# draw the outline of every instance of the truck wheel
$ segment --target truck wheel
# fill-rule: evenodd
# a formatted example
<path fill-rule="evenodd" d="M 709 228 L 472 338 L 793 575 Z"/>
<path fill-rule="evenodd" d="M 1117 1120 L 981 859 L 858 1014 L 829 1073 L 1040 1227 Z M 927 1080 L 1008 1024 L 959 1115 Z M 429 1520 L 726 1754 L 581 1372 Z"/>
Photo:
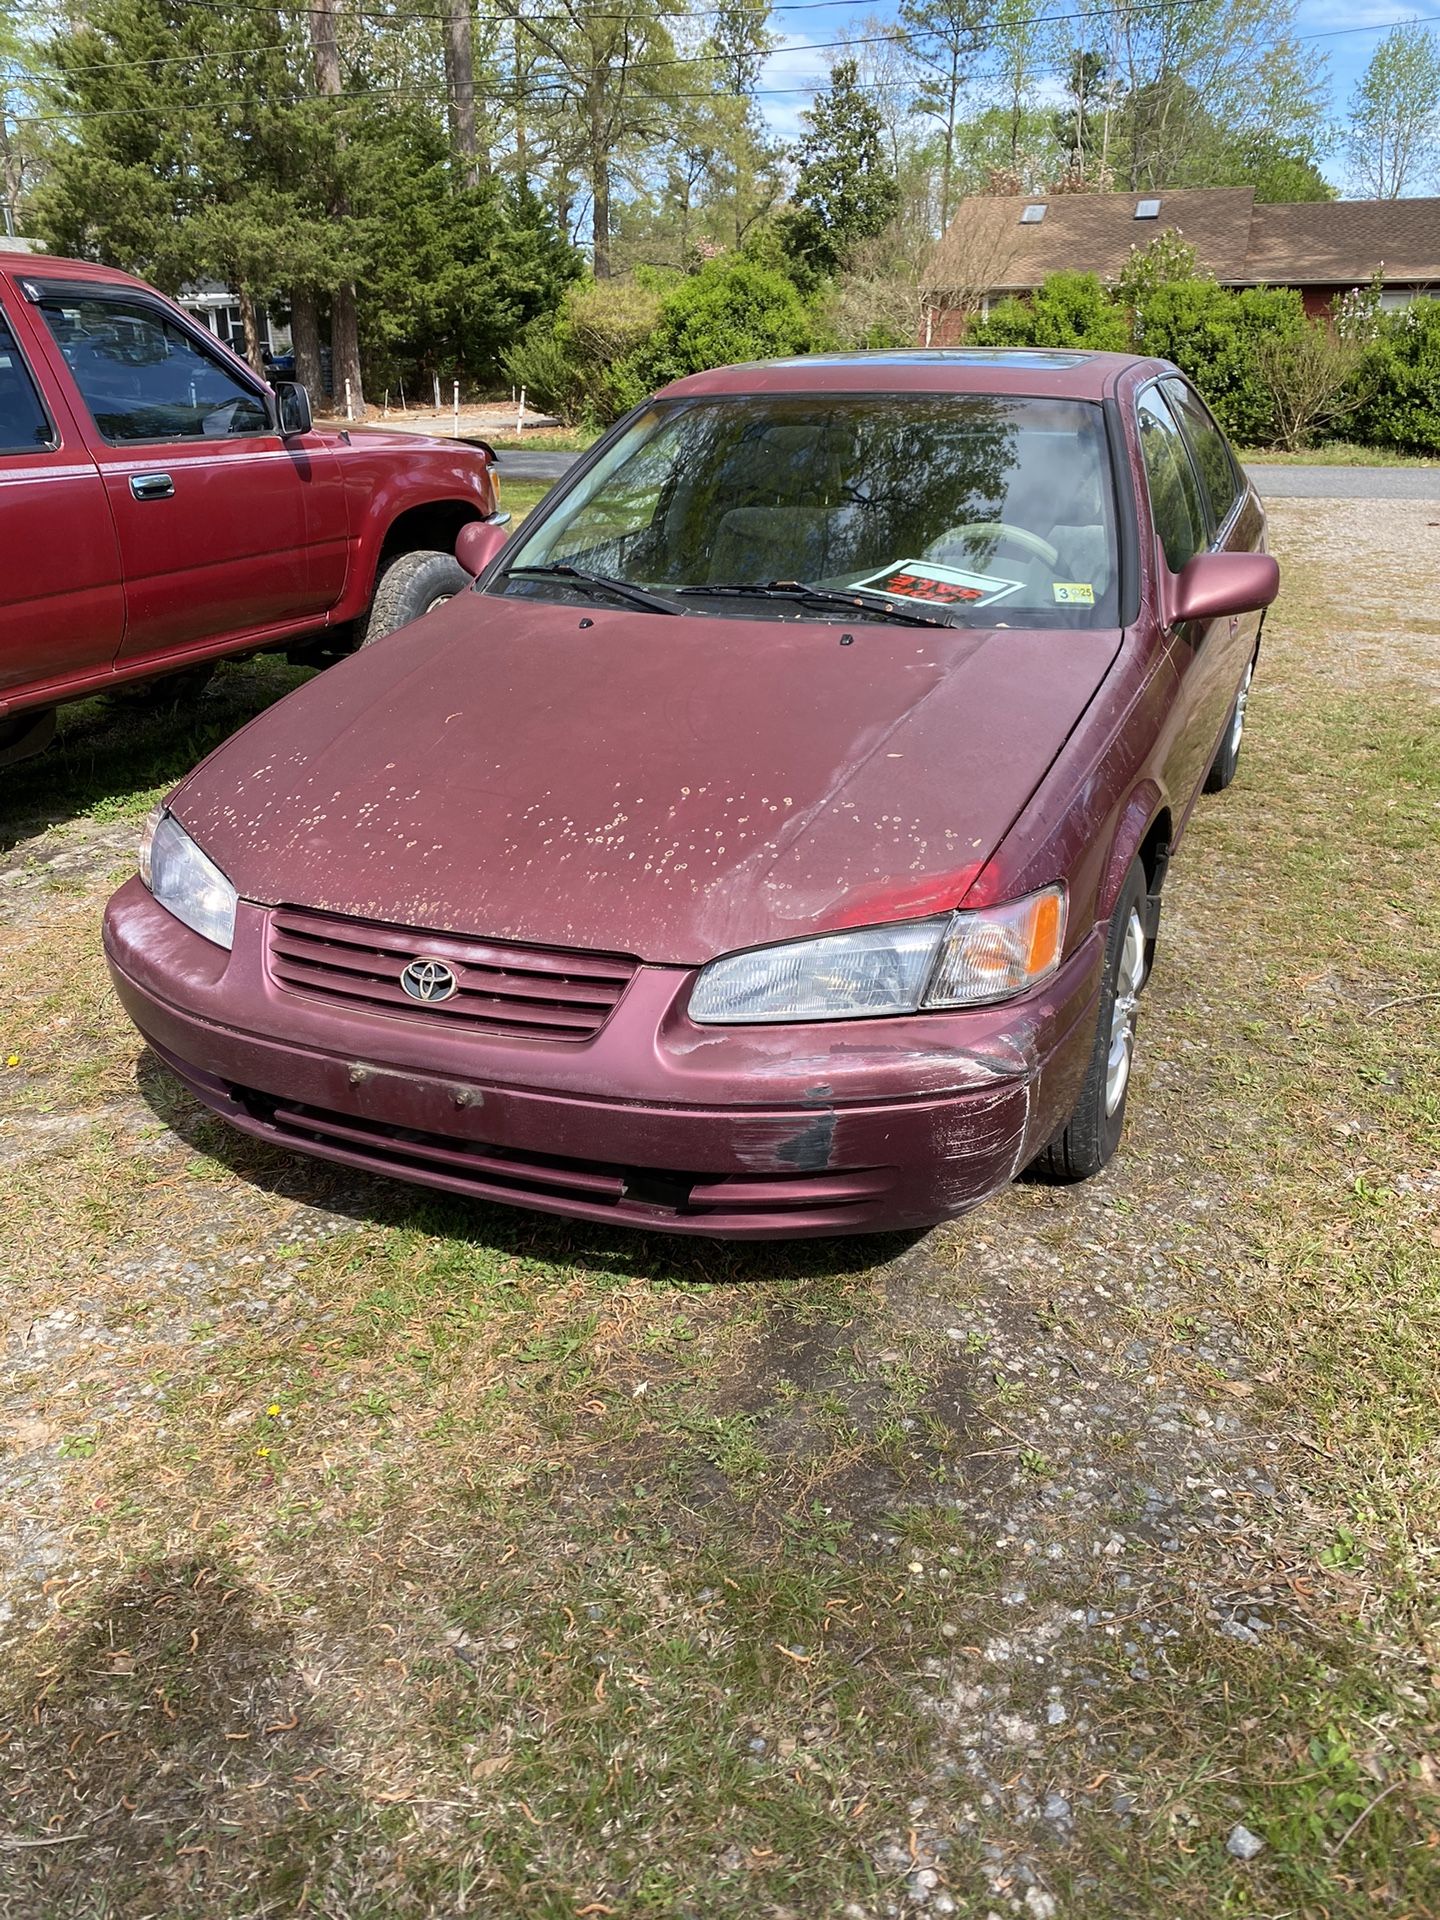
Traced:
<path fill-rule="evenodd" d="M 1077 1102 L 1065 1126 L 1031 1163 L 1033 1174 L 1053 1184 L 1073 1184 L 1097 1174 L 1115 1154 L 1123 1129 L 1134 1053 L 1137 1002 L 1147 974 L 1144 911 L 1147 887 L 1144 869 L 1136 860 L 1127 875 L 1110 920 L 1096 1034 L 1090 1062 Z"/>
<path fill-rule="evenodd" d="M 470 577 L 452 554 L 431 550 L 418 550 L 399 555 L 389 563 L 381 577 L 359 643 L 366 646 L 407 625 L 442 604 L 470 584 Z"/>
<path fill-rule="evenodd" d="M 0 768 L 42 753 L 50 744 L 56 732 L 55 708 L 23 711 L 18 715 L 0 721 Z"/>

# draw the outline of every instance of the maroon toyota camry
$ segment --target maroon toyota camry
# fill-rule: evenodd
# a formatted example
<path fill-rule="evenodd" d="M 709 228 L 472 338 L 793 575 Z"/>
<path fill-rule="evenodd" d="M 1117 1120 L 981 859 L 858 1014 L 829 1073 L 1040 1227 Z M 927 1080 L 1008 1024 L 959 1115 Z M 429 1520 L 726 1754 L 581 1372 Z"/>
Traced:
<path fill-rule="evenodd" d="M 244 1132 L 306 1154 L 477 1198 L 668 1231 L 760 1238 L 923 1226 L 973 1206 L 1031 1164 L 1060 1181 L 1094 1175 L 1115 1151 L 1125 1117 L 1140 995 L 1155 953 L 1166 872 L 1196 797 L 1233 777 L 1263 612 L 1279 584 L 1258 501 L 1198 395 L 1168 363 L 1081 352 L 918 351 L 804 359 L 715 371 L 671 385 L 619 424 L 517 534 L 478 523 L 461 540 L 476 586 L 316 679 L 250 724 L 184 780 L 148 825 L 137 876 L 109 904 L 104 938 L 119 996 L 152 1049 L 198 1098 Z"/>

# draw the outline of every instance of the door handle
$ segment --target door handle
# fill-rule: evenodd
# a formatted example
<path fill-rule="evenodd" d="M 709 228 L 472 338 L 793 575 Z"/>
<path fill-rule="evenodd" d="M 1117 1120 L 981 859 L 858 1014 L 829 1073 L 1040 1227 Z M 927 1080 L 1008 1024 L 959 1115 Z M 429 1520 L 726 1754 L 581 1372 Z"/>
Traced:
<path fill-rule="evenodd" d="M 162 472 L 131 475 L 129 484 L 132 495 L 138 502 L 171 498 L 175 491 L 174 483 L 170 474 Z"/>

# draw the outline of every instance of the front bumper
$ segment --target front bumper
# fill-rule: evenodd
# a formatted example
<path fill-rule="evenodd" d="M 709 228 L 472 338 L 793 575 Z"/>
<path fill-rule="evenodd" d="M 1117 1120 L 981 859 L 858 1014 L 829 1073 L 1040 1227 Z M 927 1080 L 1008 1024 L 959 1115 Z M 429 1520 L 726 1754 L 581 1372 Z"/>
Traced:
<path fill-rule="evenodd" d="M 1064 1121 L 1077 1095 L 1092 1046 L 1103 946 L 1093 933 L 1043 991 L 999 1008 L 861 1022 L 722 1029 L 694 1027 L 682 1012 L 692 974 L 682 968 L 642 966 L 604 1027 L 582 1045 L 463 1033 L 416 1012 L 386 1015 L 279 988 L 266 965 L 267 910 L 241 902 L 231 954 L 194 935 L 157 904 L 137 878 L 112 899 L 105 920 L 105 950 L 118 994 L 141 1034 L 198 1099 L 248 1134 L 354 1168 L 461 1194 L 604 1222 L 729 1238 L 810 1237 L 926 1226 L 964 1211 L 1009 1182 Z"/>

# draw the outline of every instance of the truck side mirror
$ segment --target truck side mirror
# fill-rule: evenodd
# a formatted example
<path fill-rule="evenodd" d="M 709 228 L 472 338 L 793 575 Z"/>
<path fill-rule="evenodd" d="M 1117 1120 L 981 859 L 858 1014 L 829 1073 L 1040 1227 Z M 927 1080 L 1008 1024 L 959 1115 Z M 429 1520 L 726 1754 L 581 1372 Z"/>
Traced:
<path fill-rule="evenodd" d="M 276 397 L 278 429 L 282 437 L 302 435 L 311 431 L 313 423 L 312 409 L 306 387 L 294 382 L 277 382 L 273 389 Z"/>

